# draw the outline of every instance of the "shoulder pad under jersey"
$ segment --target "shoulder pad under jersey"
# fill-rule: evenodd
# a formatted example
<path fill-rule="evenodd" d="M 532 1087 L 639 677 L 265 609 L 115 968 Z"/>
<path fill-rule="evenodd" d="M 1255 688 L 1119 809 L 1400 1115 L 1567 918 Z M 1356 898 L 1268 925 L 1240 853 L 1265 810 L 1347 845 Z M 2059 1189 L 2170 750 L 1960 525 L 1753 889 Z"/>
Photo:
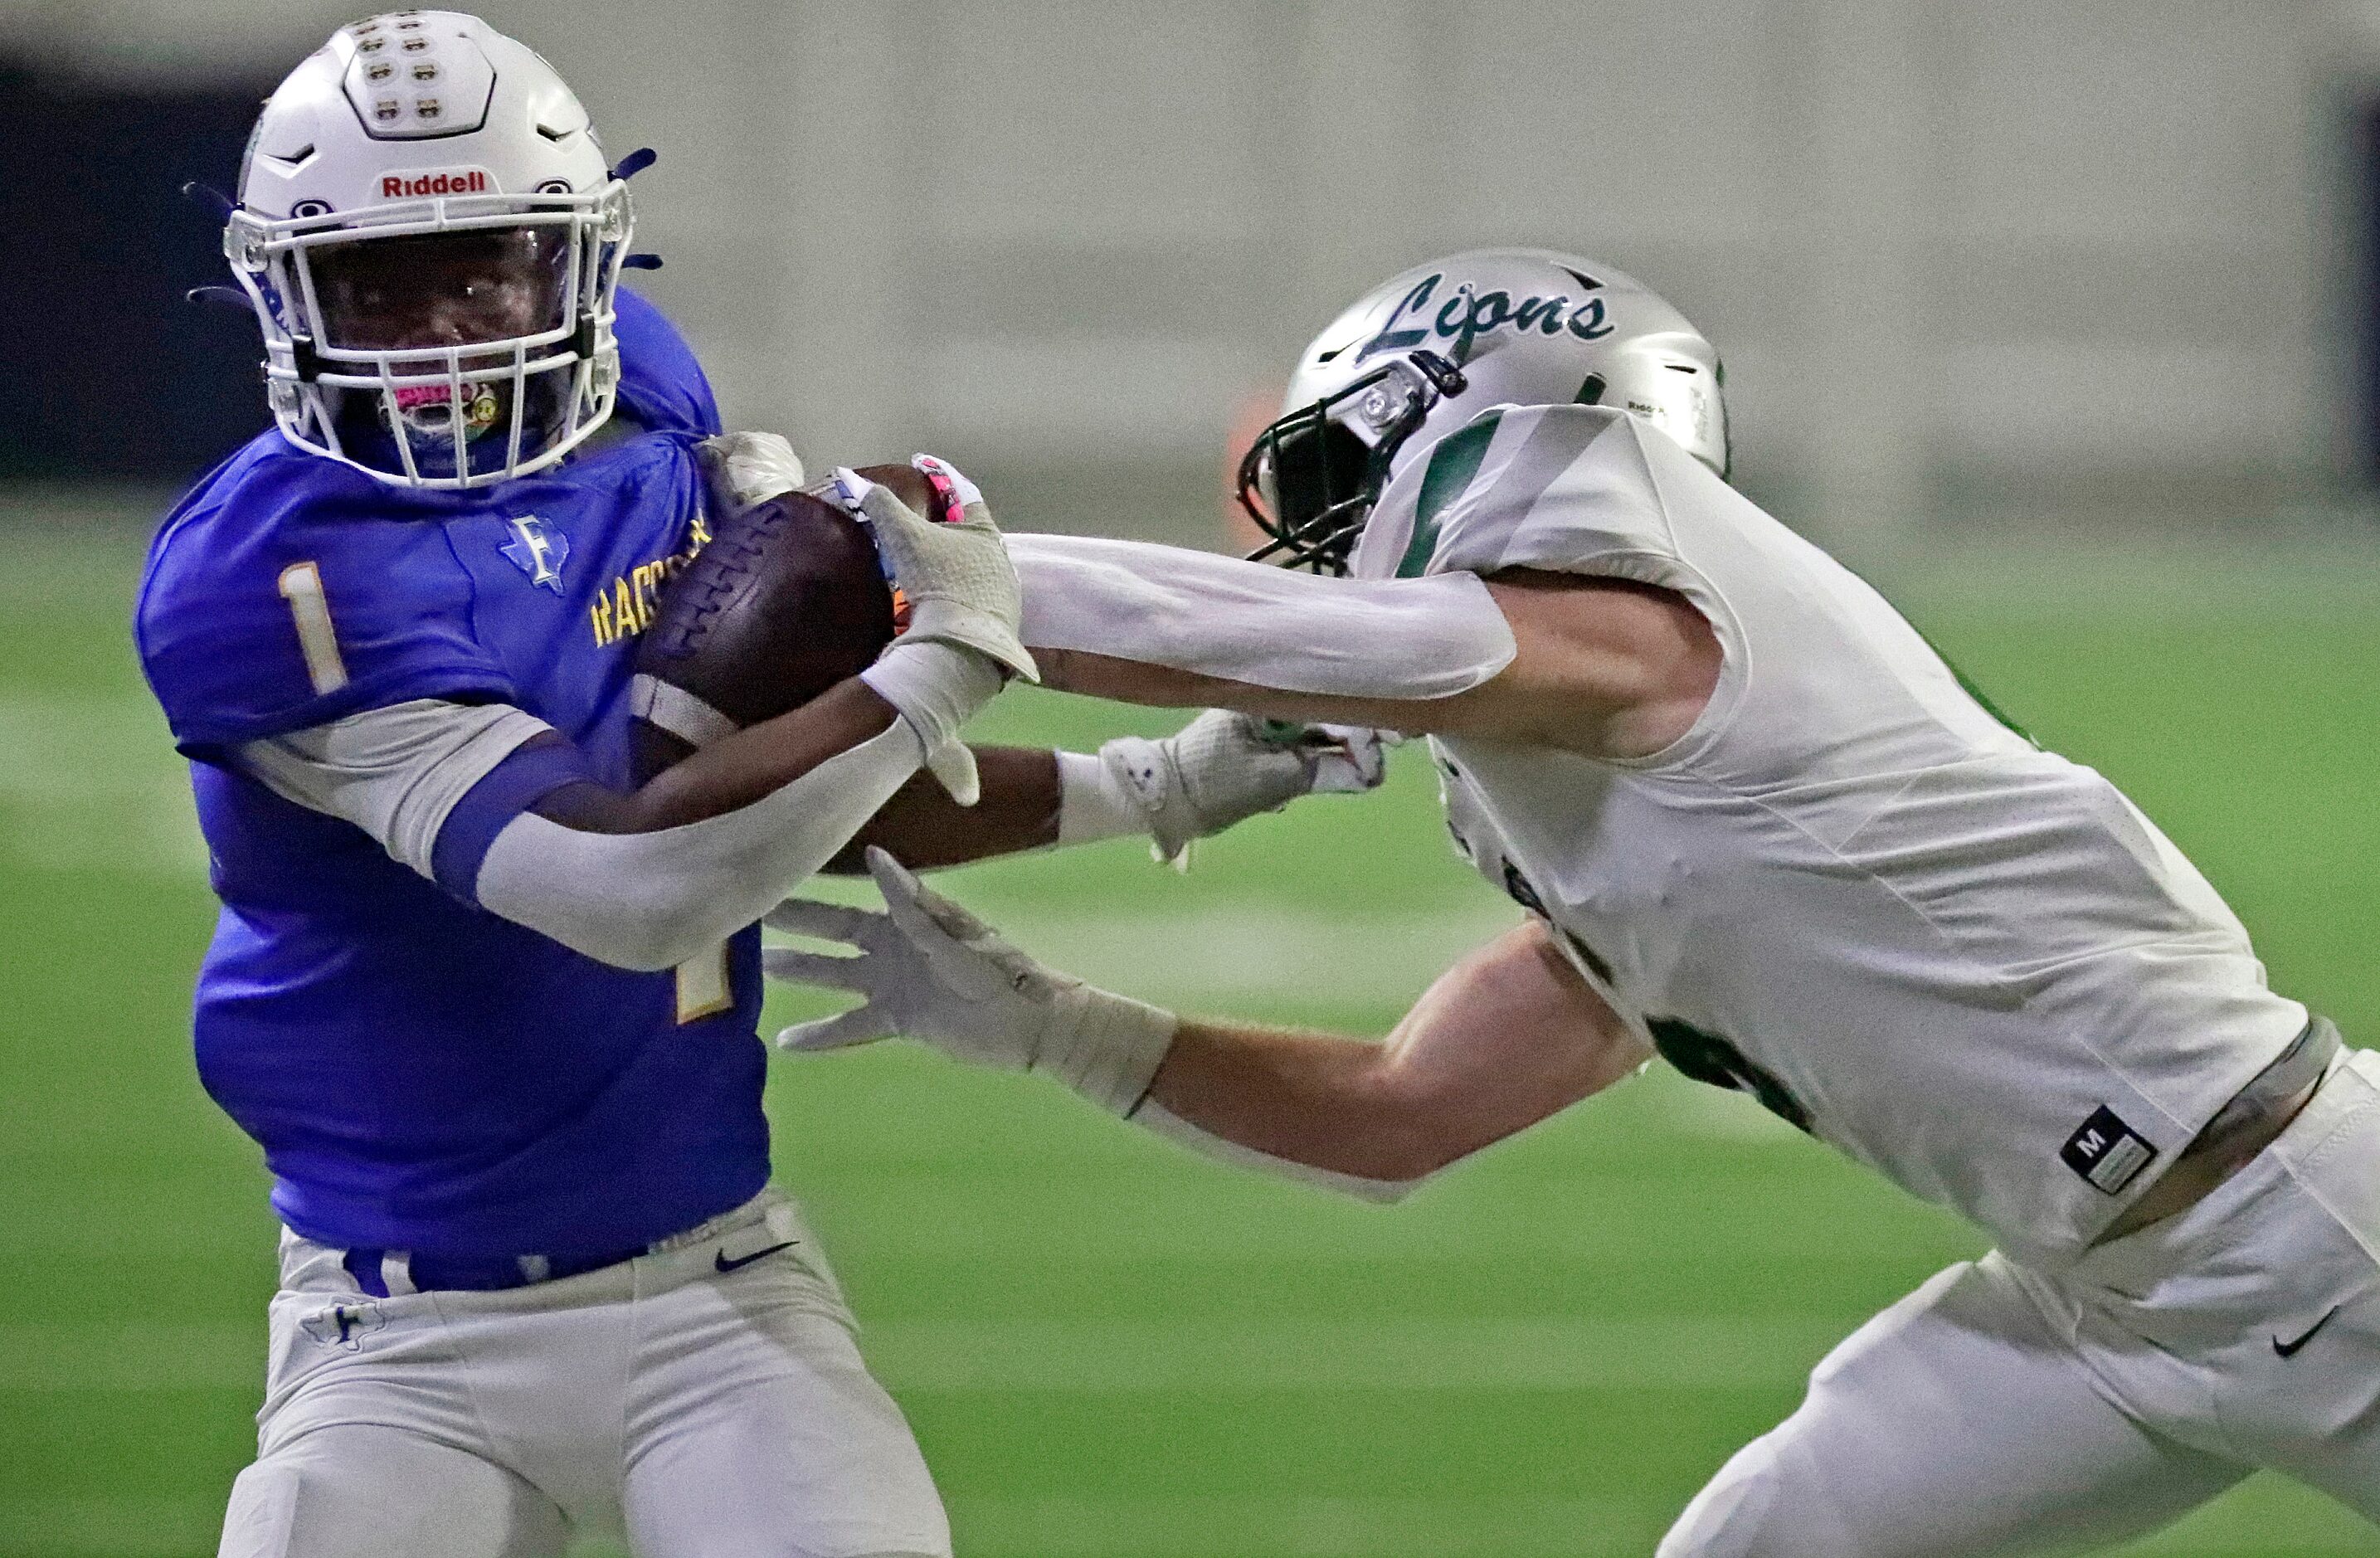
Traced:
<path fill-rule="evenodd" d="M 1633 572 L 1600 565 L 1622 557 L 1674 557 L 1675 546 L 1650 444 L 1667 440 L 1617 408 L 1588 406 L 1508 406 L 1490 408 L 1440 440 L 1394 481 L 1364 541 L 1356 572 L 1410 578 L 1457 570 L 1487 575 L 1512 566 L 1581 572 Z"/>
<path fill-rule="evenodd" d="M 426 493 L 385 485 L 335 462 L 298 452 L 268 432 L 203 480 L 171 513 L 152 545 L 135 605 L 135 636 L 143 668 L 184 754 L 211 760 L 237 744 L 322 723 L 370 708 L 420 698 L 515 700 L 511 680 L 474 631 L 471 578 L 453 554 L 444 523 L 474 505 L 470 493 Z"/>
<path fill-rule="evenodd" d="M 649 432 L 688 432 L 706 438 L 724 431 L 712 389 L 692 348 L 658 308 L 624 286 L 616 294 L 615 333 L 620 346 L 622 377 L 618 394 L 620 408 Z"/>

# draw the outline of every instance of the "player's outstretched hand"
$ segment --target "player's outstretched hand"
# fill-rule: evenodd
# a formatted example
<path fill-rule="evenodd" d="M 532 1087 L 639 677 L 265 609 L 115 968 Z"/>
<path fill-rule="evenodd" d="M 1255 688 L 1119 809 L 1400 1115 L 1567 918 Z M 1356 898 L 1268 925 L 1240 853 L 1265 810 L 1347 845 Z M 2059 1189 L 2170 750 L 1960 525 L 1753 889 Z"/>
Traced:
<path fill-rule="evenodd" d="M 1177 1026 L 1172 1015 L 1044 968 L 965 908 L 929 889 L 880 848 L 869 848 L 867 862 L 887 906 L 882 913 L 798 899 L 784 902 L 765 919 L 773 929 L 855 946 L 857 956 L 831 955 L 780 946 L 763 950 L 768 976 L 852 992 L 865 997 L 861 1005 L 838 1016 L 789 1027 L 776 1035 L 779 1047 L 799 1051 L 837 1050 L 898 1034 L 930 1044 L 959 1060 L 997 1068 L 1047 1072 L 1116 1114 L 1127 1112 L 1147 1089 Z"/>
<path fill-rule="evenodd" d="M 1038 681 L 1038 668 L 1018 636 L 1022 592 L 1004 544 L 977 486 L 946 462 L 921 453 L 910 464 L 933 484 L 956 519 L 935 523 L 909 507 L 893 491 L 844 468 L 837 468 L 829 494 L 871 525 L 901 590 L 911 605 L 911 624 L 905 636 L 921 641 L 944 641 L 977 651 L 1027 681 Z"/>
<path fill-rule="evenodd" d="M 1265 720 L 1233 711 L 1208 710 L 1172 736 L 1155 740 L 1129 736 L 1106 742 L 1098 752 L 1114 785 L 1145 812 L 1158 858 L 1177 860 L 1194 839 L 1212 834 L 1312 792 L 1369 790 L 1385 777 L 1386 744 L 1397 738 L 1378 731 L 1342 725 L 1308 725 Z"/>

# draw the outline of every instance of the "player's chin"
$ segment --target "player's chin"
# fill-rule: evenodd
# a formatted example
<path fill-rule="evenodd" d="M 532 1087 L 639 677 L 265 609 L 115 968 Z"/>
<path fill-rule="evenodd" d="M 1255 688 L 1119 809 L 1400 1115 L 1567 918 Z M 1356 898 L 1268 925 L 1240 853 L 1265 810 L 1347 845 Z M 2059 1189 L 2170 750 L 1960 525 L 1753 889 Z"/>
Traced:
<path fill-rule="evenodd" d="M 438 383 L 399 386 L 365 396 L 366 405 L 351 407 L 346 420 L 362 437 L 353 444 L 368 451 L 364 463 L 401 471 L 406 462 L 396 446 L 401 440 L 415 473 L 429 480 L 447 479 L 465 473 L 480 477 L 502 470 L 511 456 L 516 391 L 511 383 L 464 383 L 461 413 L 460 470 L 450 384 Z M 523 458 L 542 449 L 560 423 L 543 384 L 531 384 L 518 450 Z"/>

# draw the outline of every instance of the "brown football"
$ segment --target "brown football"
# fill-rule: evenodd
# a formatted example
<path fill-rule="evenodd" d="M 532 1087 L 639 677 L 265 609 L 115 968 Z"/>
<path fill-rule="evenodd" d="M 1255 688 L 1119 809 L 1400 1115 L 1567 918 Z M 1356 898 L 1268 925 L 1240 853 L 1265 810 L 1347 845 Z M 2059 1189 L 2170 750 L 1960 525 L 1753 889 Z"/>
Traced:
<path fill-rule="evenodd" d="M 741 728 L 796 709 L 870 664 L 894 634 L 893 600 L 868 529 L 831 503 L 805 493 L 789 493 L 726 519 L 705 548 L 671 579 L 660 596 L 659 614 L 640 640 L 635 669 L 697 697 Z M 632 730 L 632 756 L 638 783 L 692 752 L 688 742 L 639 718 Z M 927 479 L 906 465 L 859 467 L 859 473 L 893 490 L 910 507 L 935 519 L 946 518 Z"/>

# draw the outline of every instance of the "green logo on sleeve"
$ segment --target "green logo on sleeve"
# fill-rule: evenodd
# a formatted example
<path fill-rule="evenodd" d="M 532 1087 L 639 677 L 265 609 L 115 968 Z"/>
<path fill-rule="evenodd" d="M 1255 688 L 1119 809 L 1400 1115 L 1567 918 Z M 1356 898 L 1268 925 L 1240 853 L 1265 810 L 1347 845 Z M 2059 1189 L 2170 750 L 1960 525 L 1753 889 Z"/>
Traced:
<path fill-rule="evenodd" d="M 1500 412 L 1490 412 L 1446 437 L 1431 451 L 1422 481 L 1410 541 L 1396 569 L 1396 578 L 1420 578 L 1436 552 L 1443 509 L 1472 483 L 1500 420 Z"/>

